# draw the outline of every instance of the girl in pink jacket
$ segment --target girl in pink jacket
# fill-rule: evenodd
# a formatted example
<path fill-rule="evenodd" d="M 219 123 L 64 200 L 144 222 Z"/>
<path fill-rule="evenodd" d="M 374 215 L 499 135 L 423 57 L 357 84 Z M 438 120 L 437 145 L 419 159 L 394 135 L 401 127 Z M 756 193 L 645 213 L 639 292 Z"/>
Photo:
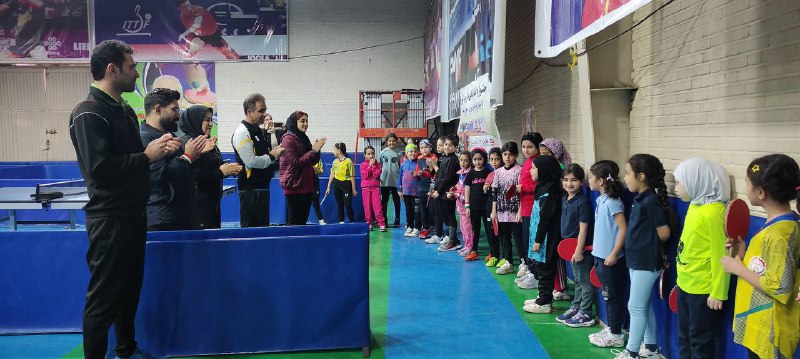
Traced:
<path fill-rule="evenodd" d="M 360 167 L 361 176 L 362 198 L 365 217 L 366 221 L 369 225 L 369 229 L 372 230 L 373 214 L 377 220 L 381 232 L 386 232 L 386 221 L 382 211 L 380 187 L 380 177 L 382 169 L 382 165 L 375 157 L 375 149 L 371 146 L 366 146 L 364 150 L 365 160 Z"/>

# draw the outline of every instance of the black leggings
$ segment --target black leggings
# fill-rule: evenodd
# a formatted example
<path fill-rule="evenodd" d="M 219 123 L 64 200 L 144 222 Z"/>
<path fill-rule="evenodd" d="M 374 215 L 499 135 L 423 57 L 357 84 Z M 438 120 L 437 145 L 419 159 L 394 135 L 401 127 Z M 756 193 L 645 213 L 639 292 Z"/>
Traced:
<path fill-rule="evenodd" d="M 499 238 L 502 246 L 503 252 L 503 258 L 507 260 L 510 264 L 514 265 L 512 250 L 512 236 L 516 242 L 521 235 L 521 227 L 520 223 L 514 222 L 499 222 Z"/>
<path fill-rule="evenodd" d="M 320 197 L 320 192 L 319 185 L 320 187 L 319 178 L 316 174 L 314 177 L 314 192 L 312 192 L 312 205 L 318 220 L 324 220 L 323 215 L 321 208 Z"/>
<path fill-rule="evenodd" d="M 430 212 L 429 205 L 429 197 L 423 192 L 419 192 L 418 200 L 419 206 L 418 205 L 419 213 L 417 227 L 422 231 L 430 228 L 431 222 Z"/>
<path fill-rule="evenodd" d="M 487 222 L 487 214 L 484 209 L 477 208 L 470 210 L 470 221 L 472 226 L 473 234 L 473 250 L 477 252 L 479 245 L 479 241 L 481 229 L 481 224 L 483 224 L 487 236 L 487 240 L 492 235 L 493 230 L 490 218 Z M 492 241 L 490 241 L 490 248 Z M 491 253 L 491 247 L 490 250 Z"/>
<path fill-rule="evenodd" d="M 393 201 L 395 214 L 394 219 L 394 226 L 399 225 L 400 221 L 400 209 L 401 205 L 397 187 L 384 187 L 380 187 L 381 191 L 381 198 L 382 210 L 387 223 L 389 223 L 387 213 L 389 197 L 391 195 Z"/>
<path fill-rule="evenodd" d="M 287 225 L 303 225 L 307 224 L 308 217 L 311 205 L 312 193 L 297 194 L 286 194 L 286 201 L 288 213 L 287 221 Z"/>
<path fill-rule="evenodd" d="M 522 217 L 521 226 L 521 236 L 515 239 L 515 245 L 518 256 L 520 259 L 520 263 L 524 263 L 528 266 L 532 266 L 528 258 L 529 243 L 530 229 L 530 221 L 531 217 L 529 216 L 527 217 Z"/>
<path fill-rule="evenodd" d="M 450 200 L 439 197 L 437 204 L 437 209 L 439 212 L 439 216 L 443 225 L 447 228 L 447 234 L 449 237 L 451 242 L 458 242 L 456 230 L 457 225 L 456 214 L 456 205 L 455 200 Z"/>
<path fill-rule="evenodd" d="M 332 187 L 333 187 L 334 196 L 337 202 L 337 211 L 339 222 L 344 222 L 344 214 L 346 208 L 347 214 L 350 223 L 354 223 L 354 215 L 352 203 L 352 185 L 351 181 L 344 181 L 333 179 Z"/>
<path fill-rule="evenodd" d="M 417 207 L 417 203 L 419 200 L 417 196 L 408 195 L 404 195 L 403 199 L 405 207 L 406 221 L 406 228 L 421 229 L 420 223 L 421 221 Z"/>

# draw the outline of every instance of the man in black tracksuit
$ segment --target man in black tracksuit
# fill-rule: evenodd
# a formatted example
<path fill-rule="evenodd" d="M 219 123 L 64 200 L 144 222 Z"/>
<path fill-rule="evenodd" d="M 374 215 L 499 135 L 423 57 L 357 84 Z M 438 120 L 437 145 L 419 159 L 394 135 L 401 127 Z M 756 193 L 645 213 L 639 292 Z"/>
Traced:
<path fill-rule="evenodd" d="M 194 222 L 191 209 L 196 196 L 194 173 L 191 166 L 192 161 L 198 159 L 204 151 L 208 151 L 214 148 L 207 140 L 206 136 L 199 136 L 188 141 L 172 154 L 150 164 L 150 176 L 149 199 L 147 205 L 147 231 L 169 231 L 194 229 Z M 177 131 L 180 108 L 178 104 L 181 94 L 177 91 L 158 87 L 146 95 L 144 101 L 146 116 L 146 122 L 141 126 L 140 133 L 142 143 L 146 145 L 167 134 L 174 136 L 172 132 Z"/>
<path fill-rule="evenodd" d="M 165 136 L 152 142 L 145 148 L 140 140 L 137 118 L 131 107 L 121 101 L 121 93 L 133 90 L 138 75 L 132 56 L 133 50 L 124 42 L 112 40 L 99 44 L 91 53 L 91 69 L 94 80 L 87 99 L 76 106 L 70 117 L 70 136 L 75 149 L 79 166 L 88 190 L 89 200 L 85 207 L 87 232 L 90 242 L 86 257 L 91 274 L 83 317 L 83 341 L 85 358 L 92 359 L 105 357 L 110 325 L 114 324 L 117 342 L 116 353 L 120 358 L 128 358 L 134 355 L 143 356 L 143 352 L 137 349 L 134 337 L 134 322 L 143 278 L 146 232 L 145 208 L 148 198 L 148 176 L 150 163 L 174 152 L 181 142 Z"/>

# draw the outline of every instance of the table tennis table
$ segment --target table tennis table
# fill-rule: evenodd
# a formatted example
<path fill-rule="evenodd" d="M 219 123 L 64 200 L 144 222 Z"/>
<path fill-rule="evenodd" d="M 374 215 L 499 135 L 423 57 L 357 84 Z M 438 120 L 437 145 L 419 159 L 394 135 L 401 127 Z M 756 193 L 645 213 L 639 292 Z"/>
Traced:
<path fill-rule="evenodd" d="M 60 194 L 64 196 L 57 198 L 41 198 L 38 195 L 42 187 L 56 185 L 63 183 L 77 182 L 75 181 L 60 182 L 40 185 L 36 187 L 0 187 L 0 210 L 9 210 L 9 229 L 13 231 L 17 230 L 18 224 L 22 222 L 17 219 L 17 210 L 69 210 L 69 221 L 27 221 L 23 223 L 69 223 L 70 229 L 76 229 L 77 211 L 83 209 L 89 199 L 88 194 L 85 187 L 69 187 Z M 231 194 L 236 191 L 236 186 L 229 185 L 223 187 L 223 196 Z M 54 190 L 65 189 L 60 187 L 46 187 Z"/>

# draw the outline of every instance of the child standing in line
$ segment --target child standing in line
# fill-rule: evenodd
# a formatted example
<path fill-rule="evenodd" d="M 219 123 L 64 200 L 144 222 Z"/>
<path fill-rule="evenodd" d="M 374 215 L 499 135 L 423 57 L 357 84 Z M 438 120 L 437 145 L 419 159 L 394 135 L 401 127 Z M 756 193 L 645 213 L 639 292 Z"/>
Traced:
<path fill-rule="evenodd" d="M 421 222 L 420 226 L 421 230 L 419 238 L 425 240 L 429 238 L 432 227 L 432 217 L 429 204 L 430 204 L 428 194 L 431 188 L 433 175 L 427 164 L 428 159 L 437 160 L 436 155 L 432 153 L 432 145 L 430 140 L 423 138 L 420 142 L 420 153 L 415 170 L 415 175 L 418 180 L 418 187 L 419 209 Z"/>
<path fill-rule="evenodd" d="M 466 199 L 465 207 L 467 216 L 471 224 L 473 241 L 472 250 L 465 258 L 466 261 L 471 261 L 478 260 L 479 256 L 477 252 L 481 229 L 481 225 L 484 225 L 487 238 L 494 235 L 491 221 L 487 221 L 489 212 L 485 211 L 489 196 L 484 190 L 488 175 L 492 172 L 486 168 L 487 156 L 485 152 L 481 149 L 476 149 L 471 152 L 471 156 L 473 167 L 465 177 L 465 192 L 464 196 Z M 490 241 L 490 247 L 492 247 L 491 240 Z"/>
<path fill-rule="evenodd" d="M 336 157 L 333 162 L 331 171 L 332 175 L 328 183 L 325 195 L 327 196 L 330 192 L 331 185 L 333 184 L 334 190 L 334 196 L 337 202 L 337 208 L 339 223 L 344 223 L 345 208 L 347 211 L 347 216 L 350 223 L 354 223 L 354 213 L 352 205 L 352 197 L 357 196 L 355 181 L 355 171 L 353 163 L 350 159 L 346 151 L 346 144 L 337 142 L 334 146 L 334 154 Z"/>
<path fill-rule="evenodd" d="M 538 298 L 524 301 L 523 310 L 530 313 L 551 313 L 554 296 L 553 290 L 556 271 L 557 246 L 560 241 L 561 198 L 563 193 L 560 181 L 562 172 L 558 162 L 553 156 L 538 156 L 533 163 L 530 175 L 537 181 L 534 206 L 531 217 L 528 257 L 531 259 L 532 267 L 528 269 L 538 277 Z"/>
<path fill-rule="evenodd" d="M 443 224 L 447 229 L 448 235 L 444 236 L 442 243 L 438 249 L 440 251 L 450 251 L 459 249 L 461 245 L 456 233 L 455 198 L 448 198 L 447 194 L 453 186 L 457 184 L 458 180 L 458 159 L 454 154 L 459 141 L 457 135 L 446 135 L 444 143 L 444 153 L 441 157 L 439 167 L 436 173 L 432 198 L 437 200 L 437 211 Z"/>
<path fill-rule="evenodd" d="M 366 221 L 369 225 L 369 229 L 372 230 L 373 214 L 379 225 L 381 232 L 386 232 L 386 221 L 381 208 L 380 189 L 380 176 L 382 169 L 380 162 L 375 159 L 375 149 L 371 146 L 366 146 L 364 150 L 365 161 L 360 165 L 362 193 L 362 199 Z"/>
<path fill-rule="evenodd" d="M 594 265 L 602 286 L 602 291 L 606 303 L 608 327 L 599 332 L 588 335 L 590 343 L 600 347 L 621 347 L 625 345 L 622 327 L 626 319 L 624 295 L 629 283 L 628 274 L 624 254 L 625 236 L 627 228 L 627 223 L 624 213 L 624 205 L 621 199 L 623 187 L 619 177 L 619 167 L 615 162 L 606 160 L 596 162 L 590 169 L 588 180 L 591 189 L 600 193 L 596 201 L 595 216 L 595 223 L 592 254 L 594 258 Z"/>
<path fill-rule="evenodd" d="M 473 230 L 467 210 L 469 203 L 469 199 L 465 196 L 467 184 L 466 183 L 466 176 L 472 169 L 470 152 L 466 151 L 462 151 L 459 155 L 459 161 L 460 169 L 457 173 L 459 179 L 457 185 L 457 189 L 454 194 L 456 197 L 456 206 L 459 217 L 459 225 L 464 243 L 464 247 L 458 251 L 458 254 L 465 257 L 471 253 L 475 247 L 474 244 Z"/>
<path fill-rule="evenodd" d="M 664 179 L 665 172 L 662 163 L 654 156 L 647 154 L 636 154 L 626 162 L 625 181 L 631 192 L 638 193 L 631 208 L 630 221 L 626 234 L 625 253 L 631 281 L 628 308 L 630 315 L 630 330 L 626 349 L 617 355 L 616 359 L 624 359 L 641 357 L 645 358 L 660 355 L 656 342 L 656 319 L 651 303 L 651 295 L 653 287 L 665 265 L 662 249 L 662 242 L 669 240 L 674 217 L 669 207 Z M 645 347 L 639 347 L 643 342 Z"/>
<path fill-rule="evenodd" d="M 496 234 L 495 236 L 492 213 L 495 206 L 495 200 L 496 192 L 493 186 L 495 173 L 493 169 L 498 169 L 502 167 L 502 152 L 500 148 L 495 147 L 490 150 L 488 158 L 491 168 L 483 186 L 483 191 L 486 197 L 486 225 L 487 239 L 489 243 L 490 252 L 485 259 L 485 265 L 488 267 L 496 267 L 500 257 L 500 240 Z"/>
<path fill-rule="evenodd" d="M 434 184 L 432 184 L 429 193 L 430 202 L 429 205 L 434 222 L 434 235 L 425 241 L 428 244 L 433 244 L 437 243 L 441 245 L 444 243 L 443 225 L 440 214 L 439 202 L 437 198 L 433 198 L 434 188 Z M 444 137 L 438 137 L 436 144 L 436 148 L 435 159 L 431 158 L 426 159 L 427 165 L 434 177 L 436 176 L 440 165 L 441 159 L 444 153 Z"/>
<path fill-rule="evenodd" d="M 523 134 L 521 142 L 522 152 L 525 158 L 520 174 L 520 184 L 518 190 L 520 194 L 521 230 L 521 235 L 518 241 L 515 243 L 517 251 L 520 256 L 520 263 L 515 282 L 522 289 L 532 289 L 538 287 L 538 283 L 533 274 L 528 269 L 529 262 L 527 257 L 530 219 L 531 214 L 534 203 L 534 194 L 536 183 L 530 176 L 530 172 L 533 161 L 539 154 L 539 146 L 542 140 L 542 136 L 536 132 Z"/>
<path fill-rule="evenodd" d="M 595 320 L 592 310 L 595 291 L 590 281 L 590 272 L 594 262 L 593 257 L 583 249 L 592 244 L 592 239 L 589 234 L 590 224 L 592 217 L 591 207 L 588 200 L 583 192 L 583 186 L 585 179 L 585 172 L 581 166 L 573 163 L 564 170 L 562 180 L 562 187 L 566 193 L 562 198 L 561 227 L 561 238 L 577 238 L 577 245 L 571 261 L 575 287 L 575 293 L 571 307 L 556 320 L 570 327 L 583 327 L 595 325 Z"/>
<path fill-rule="evenodd" d="M 415 209 L 418 203 L 417 190 L 418 192 L 418 179 L 414 176 L 414 172 L 418 165 L 417 152 L 417 146 L 410 142 L 405 148 L 405 157 L 400 166 L 400 173 L 397 186 L 401 189 L 400 195 L 403 200 L 405 206 L 406 222 L 406 230 L 404 234 L 405 237 L 415 237 L 419 235 L 419 221 L 416 215 Z"/>
<path fill-rule="evenodd" d="M 726 235 L 724 229 L 725 203 L 730 200 L 730 187 L 729 178 L 725 170 L 717 164 L 701 158 L 691 158 L 679 164 L 674 172 L 676 194 L 684 201 L 691 202 L 685 218 L 676 260 L 678 295 L 678 326 L 679 350 L 681 358 L 715 358 L 715 339 L 722 323 L 722 303 L 727 300 L 730 277 L 722 268 L 721 258 L 726 255 L 725 246 Z"/>
<path fill-rule="evenodd" d="M 553 155 L 559 162 L 563 170 L 573 162 L 570 154 L 562 143 L 562 141 L 556 138 L 548 138 L 541 141 L 540 146 L 540 155 Z M 557 270 L 554 286 L 555 290 L 554 297 L 556 301 L 565 301 L 571 299 L 567 291 L 567 283 L 566 266 L 564 260 L 559 257 L 556 258 Z"/>
<path fill-rule="evenodd" d="M 517 165 L 518 147 L 514 141 L 505 143 L 502 149 L 502 157 L 504 166 L 495 169 L 495 175 L 492 185 L 495 195 L 493 199 L 493 208 L 491 214 L 492 219 L 498 219 L 499 237 L 504 251 L 503 258 L 498 263 L 496 273 L 501 275 L 511 273 L 513 269 L 513 258 L 511 240 L 521 235 L 520 214 L 520 197 L 516 190 L 520 177 L 521 167 Z"/>
<path fill-rule="evenodd" d="M 800 303 L 792 300 L 800 283 L 800 229 L 799 216 L 791 211 L 790 201 L 799 197 L 800 185 L 800 168 L 792 158 L 782 154 L 774 154 L 755 159 L 748 166 L 745 181 L 746 196 L 752 205 L 762 207 L 767 215 L 766 223 L 752 239 L 746 248 L 742 238 L 726 240 L 734 248 L 735 258 L 723 256 L 722 262 L 725 272 L 738 276 L 734 311 L 733 340 L 748 349 L 750 358 L 793 358 L 798 344 L 798 324 L 800 320 Z"/>
<path fill-rule="evenodd" d="M 394 227 L 398 227 L 400 222 L 400 200 L 397 187 L 396 188 L 399 175 L 399 166 L 401 159 L 401 153 L 396 149 L 398 138 L 394 133 L 388 133 L 386 141 L 387 147 L 380 152 L 378 159 L 382 166 L 382 172 L 380 177 L 381 185 L 382 210 L 384 217 L 388 220 L 387 208 L 389 199 L 391 196 L 394 206 Z"/>

